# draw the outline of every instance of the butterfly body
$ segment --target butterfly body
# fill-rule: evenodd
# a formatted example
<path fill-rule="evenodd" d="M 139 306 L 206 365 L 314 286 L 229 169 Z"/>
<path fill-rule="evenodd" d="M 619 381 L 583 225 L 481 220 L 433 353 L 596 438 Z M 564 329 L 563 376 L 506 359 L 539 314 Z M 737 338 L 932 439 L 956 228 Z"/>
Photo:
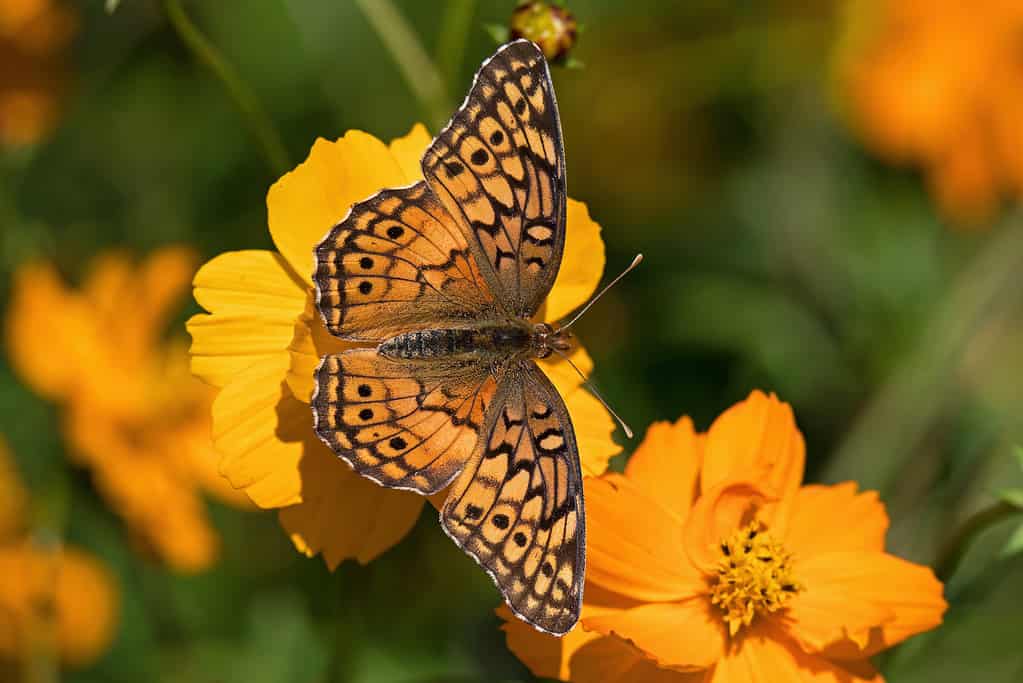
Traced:
<path fill-rule="evenodd" d="M 358 473 L 384 486 L 430 494 L 449 488 L 440 518 L 443 530 L 492 577 L 514 612 L 540 630 L 563 635 L 578 621 L 586 566 L 582 477 L 576 439 L 565 403 L 536 360 L 570 349 L 567 333 L 533 320 L 555 282 L 564 249 L 567 200 L 563 143 L 553 87 L 544 56 L 534 44 L 520 39 L 504 46 L 480 68 L 466 101 L 422 156 L 423 180 L 407 187 L 386 189 L 355 205 L 315 249 L 316 304 L 329 332 L 344 339 L 375 344 L 323 357 L 316 372 L 312 403 L 315 429 L 321 440 Z"/>

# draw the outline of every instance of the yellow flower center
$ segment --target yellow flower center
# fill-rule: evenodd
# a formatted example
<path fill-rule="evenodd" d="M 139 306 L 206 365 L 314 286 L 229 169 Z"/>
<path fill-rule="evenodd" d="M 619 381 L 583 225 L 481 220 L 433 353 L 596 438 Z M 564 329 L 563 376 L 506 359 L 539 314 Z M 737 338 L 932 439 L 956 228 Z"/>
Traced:
<path fill-rule="evenodd" d="M 765 531 L 758 521 L 737 530 L 720 544 L 721 554 L 711 592 L 711 602 L 721 610 L 728 627 L 730 635 L 734 636 L 742 627 L 750 625 L 757 614 L 772 613 L 782 609 L 787 601 L 804 587 L 794 579 L 791 564 L 791 555 L 782 544 Z"/>

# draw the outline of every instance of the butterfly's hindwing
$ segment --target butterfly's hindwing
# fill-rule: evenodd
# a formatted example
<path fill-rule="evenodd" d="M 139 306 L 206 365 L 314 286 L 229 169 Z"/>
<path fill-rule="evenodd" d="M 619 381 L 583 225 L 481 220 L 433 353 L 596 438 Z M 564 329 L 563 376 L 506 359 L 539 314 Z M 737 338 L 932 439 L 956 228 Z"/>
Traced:
<path fill-rule="evenodd" d="M 560 265 L 565 236 L 566 197 L 563 143 L 556 101 L 547 64 L 538 48 L 528 41 L 516 41 L 504 47 L 482 66 L 464 104 L 424 156 L 422 163 L 425 178 L 461 227 L 490 287 L 512 315 L 529 317 L 536 312 L 553 285 Z"/>
<path fill-rule="evenodd" d="M 513 611 L 535 626 L 555 634 L 565 633 L 576 623 L 581 605 L 584 573 L 584 517 L 582 480 L 574 431 L 566 407 L 548 378 L 531 360 L 512 364 L 505 374 L 470 462 L 453 486 L 440 515 L 443 526 L 457 544 L 477 559 L 491 574 Z"/>
<path fill-rule="evenodd" d="M 448 485 L 462 468 L 475 448 L 486 410 L 496 390 L 496 383 L 486 367 L 472 363 L 405 361 L 387 358 L 370 349 L 355 349 L 341 353 L 325 356 L 316 372 L 316 391 L 312 400 L 315 427 L 319 436 L 358 473 L 386 486 L 432 494 Z"/>
<path fill-rule="evenodd" d="M 469 252 L 465 239 L 457 225 L 423 181 L 406 188 L 389 189 L 353 206 L 349 213 L 317 247 L 315 281 L 319 307 L 329 331 L 342 338 L 359 341 L 377 341 L 401 332 L 492 316 L 495 305 Z"/>

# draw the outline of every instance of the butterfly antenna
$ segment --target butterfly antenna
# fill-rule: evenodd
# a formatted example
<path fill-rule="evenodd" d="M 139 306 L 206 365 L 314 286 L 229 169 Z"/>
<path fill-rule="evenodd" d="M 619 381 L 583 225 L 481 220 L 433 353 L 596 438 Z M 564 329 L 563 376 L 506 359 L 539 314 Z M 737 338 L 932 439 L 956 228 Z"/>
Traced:
<path fill-rule="evenodd" d="M 590 381 L 573 362 L 568 356 L 557 348 L 551 349 L 568 363 L 577 373 L 580 377 L 585 385 L 594 396 L 615 419 L 619 424 L 629 439 L 633 438 L 634 434 L 630 427 L 624 421 L 609 405 L 596 389 L 594 385 Z"/>
<path fill-rule="evenodd" d="M 602 289 L 598 294 L 591 298 L 581 310 L 566 324 L 560 327 L 559 330 L 565 330 L 575 323 L 584 313 L 609 290 L 643 261 L 643 254 L 637 254 L 631 264 L 620 274 Z"/>

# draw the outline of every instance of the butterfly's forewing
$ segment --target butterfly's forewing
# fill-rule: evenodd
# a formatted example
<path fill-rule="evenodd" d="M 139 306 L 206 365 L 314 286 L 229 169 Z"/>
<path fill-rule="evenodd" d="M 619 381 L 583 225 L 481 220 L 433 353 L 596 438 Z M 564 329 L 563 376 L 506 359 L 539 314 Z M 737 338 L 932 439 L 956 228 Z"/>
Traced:
<path fill-rule="evenodd" d="M 342 338 L 358 341 L 377 341 L 402 332 L 430 327 L 442 327 L 492 316 L 496 306 L 469 252 L 468 246 L 460 228 L 423 181 L 409 187 L 385 190 L 353 206 L 349 213 L 316 247 L 316 270 L 314 275 L 319 309 L 330 332 Z"/>
<path fill-rule="evenodd" d="M 388 487 L 408 489 L 429 495 L 447 486 L 462 468 L 475 447 L 487 408 L 496 391 L 496 382 L 483 365 L 394 360 L 380 355 L 373 349 L 356 349 L 324 357 L 316 372 L 316 389 L 312 401 L 316 433 L 358 473 Z"/>
<path fill-rule="evenodd" d="M 424 156 L 421 164 L 428 183 L 458 223 L 492 291 L 509 314 L 529 318 L 535 313 L 554 284 L 564 249 L 566 202 L 564 151 L 558 111 L 548 67 L 538 47 L 522 39 L 506 45 L 482 66 L 464 103 Z"/>
<path fill-rule="evenodd" d="M 565 404 L 545 374 L 531 361 L 521 361 L 506 369 L 472 458 L 453 486 L 441 513 L 441 522 L 448 534 L 490 573 L 513 610 L 532 625 L 555 634 L 565 634 L 577 621 L 581 605 L 585 565 L 583 492 L 576 440 Z"/>

